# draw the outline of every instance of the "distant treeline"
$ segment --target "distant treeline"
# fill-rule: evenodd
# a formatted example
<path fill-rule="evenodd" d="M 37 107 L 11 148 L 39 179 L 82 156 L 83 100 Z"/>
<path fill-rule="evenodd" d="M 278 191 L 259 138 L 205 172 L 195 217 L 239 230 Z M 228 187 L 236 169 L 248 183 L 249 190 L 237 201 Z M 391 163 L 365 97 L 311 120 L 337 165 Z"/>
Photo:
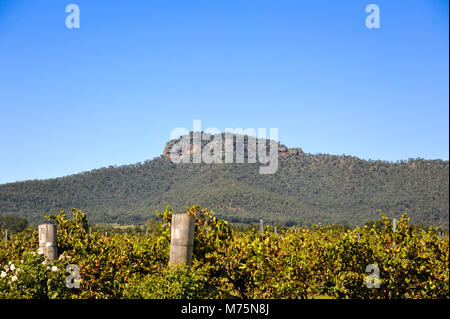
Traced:
<path fill-rule="evenodd" d="M 29 223 L 27 219 L 14 216 L 3 216 L 5 217 L 0 217 L 0 230 L 3 231 L 7 229 L 10 234 L 17 233 L 21 232 L 29 226 Z"/>
<path fill-rule="evenodd" d="M 159 234 L 160 230 L 160 222 L 153 218 L 140 225 L 123 225 L 107 223 L 101 223 L 92 225 L 90 228 L 92 232 L 111 233 L 131 233 L 154 234 Z M 37 226 L 29 223 L 26 219 L 13 216 L 7 216 L 3 217 L 0 217 L 0 232 L 3 233 L 6 228 L 10 234 L 19 233 L 28 228 Z M 327 224 L 327 226 L 332 229 L 343 230 L 351 230 L 360 227 L 368 226 L 370 228 L 374 227 L 380 230 L 385 226 L 382 220 L 370 220 L 358 226 L 352 226 L 348 224 Z M 229 222 L 229 227 L 237 232 L 246 232 L 251 231 L 256 232 L 260 232 L 260 223 L 237 223 Z M 263 220 L 264 229 L 275 233 L 275 230 L 280 233 L 285 231 L 292 227 L 308 227 L 305 225 L 294 225 L 288 226 L 281 224 L 265 224 Z M 432 225 L 427 225 L 423 223 L 417 224 L 409 224 L 411 228 L 419 230 L 429 231 Z M 442 227 L 442 235 L 448 234 L 448 228 Z M 312 225 L 312 227 L 317 226 L 326 226 L 322 224 L 317 225 Z"/>

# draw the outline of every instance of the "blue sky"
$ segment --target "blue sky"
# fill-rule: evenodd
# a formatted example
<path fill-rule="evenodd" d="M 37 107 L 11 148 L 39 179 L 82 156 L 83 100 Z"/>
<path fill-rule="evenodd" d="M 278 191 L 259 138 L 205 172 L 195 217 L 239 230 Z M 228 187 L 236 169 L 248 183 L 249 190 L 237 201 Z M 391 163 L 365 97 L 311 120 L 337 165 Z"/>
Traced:
<path fill-rule="evenodd" d="M 202 120 L 203 127 L 230 128 L 279 128 L 279 141 L 290 147 L 302 147 L 305 152 L 354 155 L 366 159 L 398 160 L 418 157 L 432 159 L 449 157 L 449 45 L 448 40 L 449 12 L 448 1 L 286 1 L 282 0 L 216 1 L 191 1 L 33 0 L 0 1 L 0 183 L 57 177 L 106 166 L 136 163 L 160 155 L 172 129 L 179 127 L 191 129 L 193 120 Z M 80 29 L 68 29 L 65 25 L 66 16 L 65 7 L 72 2 L 80 7 Z M 365 7 L 371 3 L 379 4 L 381 29 L 367 29 Z"/>

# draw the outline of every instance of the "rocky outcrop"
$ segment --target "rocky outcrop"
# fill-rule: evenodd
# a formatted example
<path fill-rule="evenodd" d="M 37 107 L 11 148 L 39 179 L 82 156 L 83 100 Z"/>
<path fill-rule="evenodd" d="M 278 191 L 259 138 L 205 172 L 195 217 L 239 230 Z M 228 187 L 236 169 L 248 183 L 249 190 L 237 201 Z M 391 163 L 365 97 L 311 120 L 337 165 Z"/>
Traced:
<path fill-rule="evenodd" d="M 279 144 L 278 150 L 278 154 L 280 157 L 293 156 L 302 156 L 305 154 L 301 148 L 289 148 L 285 145 Z M 170 157 L 170 153 L 174 145 L 181 141 L 182 137 L 171 140 L 167 142 L 164 148 L 163 153 L 164 157 L 168 158 Z M 196 150 L 193 144 L 193 136 L 191 131 L 190 136 L 190 146 L 189 153 L 191 154 L 195 152 Z M 248 147 L 248 139 L 249 137 L 245 136 L 244 139 L 244 151 L 246 154 Z M 201 149 L 212 140 L 212 135 L 210 140 L 202 141 Z M 224 149 L 224 145 L 226 144 L 224 135 L 222 132 L 222 149 Z M 233 139 L 233 150 L 236 151 L 236 143 Z M 178 154 L 180 155 L 182 154 L 182 150 L 178 150 Z M 258 143 L 262 140 L 258 138 L 257 143 Z M 267 139 L 263 140 L 268 143 Z M 250 137 L 252 139 L 254 137 Z"/>

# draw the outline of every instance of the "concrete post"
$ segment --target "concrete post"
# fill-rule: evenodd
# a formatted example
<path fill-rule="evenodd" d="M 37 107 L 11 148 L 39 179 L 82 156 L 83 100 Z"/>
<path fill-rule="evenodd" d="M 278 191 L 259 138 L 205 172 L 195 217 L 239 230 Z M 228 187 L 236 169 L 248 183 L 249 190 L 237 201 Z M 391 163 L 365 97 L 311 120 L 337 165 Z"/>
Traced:
<path fill-rule="evenodd" d="M 171 235 L 170 255 L 169 266 L 177 264 L 181 264 L 192 265 L 192 259 L 194 239 L 195 221 L 193 214 L 182 213 L 180 214 L 172 214 Z"/>
<path fill-rule="evenodd" d="M 57 247 L 57 224 L 42 224 L 38 226 L 39 236 L 39 247 L 43 252 L 46 259 L 52 261 L 58 258 Z"/>

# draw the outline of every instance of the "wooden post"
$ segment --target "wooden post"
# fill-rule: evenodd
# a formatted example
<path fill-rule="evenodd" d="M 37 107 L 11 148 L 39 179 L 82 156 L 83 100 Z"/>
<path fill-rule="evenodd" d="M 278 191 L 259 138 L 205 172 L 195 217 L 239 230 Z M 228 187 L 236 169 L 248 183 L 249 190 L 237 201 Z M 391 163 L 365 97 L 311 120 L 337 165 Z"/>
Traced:
<path fill-rule="evenodd" d="M 277 235 L 277 227 L 275 225 L 274 230 L 275 235 Z"/>
<path fill-rule="evenodd" d="M 57 239 L 56 241 L 57 233 L 57 224 L 42 224 L 38 226 L 39 236 L 39 248 L 42 250 L 45 257 L 47 259 L 50 261 L 56 260 L 58 256 L 57 249 Z"/>
<path fill-rule="evenodd" d="M 5 229 L 5 243 L 9 242 L 8 241 L 8 229 Z"/>
<path fill-rule="evenodd" d="M 194 239 L 195 220 L 193 214 L 182 213 L 180 214 L 173 214 L 172 218 L 171 231 L 171 236 L 170 255 L 169 266 L 177 264 L 181 264 L 192 265 L 192 258 Z"/>
<path fill-rule="evenodd" d="M 357 236 L 357 240 L 359 243 L 360 239 L 360 234 L 358 231 Z"/>

